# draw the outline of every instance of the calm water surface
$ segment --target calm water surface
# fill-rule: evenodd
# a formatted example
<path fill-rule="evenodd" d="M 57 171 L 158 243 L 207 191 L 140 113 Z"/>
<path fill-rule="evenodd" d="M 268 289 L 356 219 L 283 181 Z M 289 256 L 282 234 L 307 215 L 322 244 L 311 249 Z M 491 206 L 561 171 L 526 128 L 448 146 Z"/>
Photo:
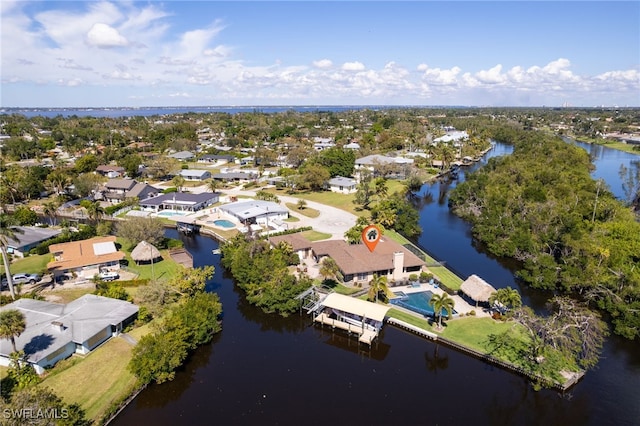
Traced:
<path fill-rule="evenodd" d="M 378 342 L 370 350 L 358 345 L 356 339 L 311 325 L 308 317 L 296 315 L 286 318 L 264 314 L 248 304 L 219 264 L 219 257 L 210 252 L 219 245 L 208 237 L 183 238 L 197 265 L 214 264 L 217 272 L 207 288 L 220 294 L 224 307 L 223 330 L 211 344 L 197 350 L 173 382 L 147 388 L 113 422 L 117 426 L 146 424 L 167 425 L 186 424 L 259 425 L 469 425 L 640 425 L 640 349 L 638 345 L 613 337 L 607 340 L 601 363 L 567 394 L 546 390 L 535 392 L 523 378 L 389 326 L 385 327 Z M 464 277 L 475 272 L 498 287 L 518 285 L 513 276 L 514 265 L 485 254 L 480 246 L 472 242 L 468 225 L 448 212 L 446 193 L 455 184 L 443 182 L 425 186 L 421 193 L 421 224 L 424 231 L 417 241 Z M 522 289 L 528 304 L 541 305 L 548 295 Z M 509 154 L 510 147 L 499 144 L 489 155 Z M 171 237 L 179 237 L 175 231 L 167 231 Z M 601 154 L 608 160 L 607 150 Z"/>

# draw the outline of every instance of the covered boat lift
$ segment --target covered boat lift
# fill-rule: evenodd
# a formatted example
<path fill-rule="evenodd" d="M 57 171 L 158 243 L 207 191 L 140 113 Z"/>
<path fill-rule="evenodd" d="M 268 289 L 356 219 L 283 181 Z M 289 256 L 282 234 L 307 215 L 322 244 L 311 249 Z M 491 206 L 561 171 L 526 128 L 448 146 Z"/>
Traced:
<path fill-rule="evenodd" d="M 314 321 L 329 325 L 335 328 L 339 328 L 352 333 L 358 334 L 360 342 L 371 345 L 372 341 L 378 336 L 379 332 L 383 325 L 386 314 L 390 307 L 338 294 L 339 293 L 331 293 L 323 300 L 318 302 L 314 314 Z"/>

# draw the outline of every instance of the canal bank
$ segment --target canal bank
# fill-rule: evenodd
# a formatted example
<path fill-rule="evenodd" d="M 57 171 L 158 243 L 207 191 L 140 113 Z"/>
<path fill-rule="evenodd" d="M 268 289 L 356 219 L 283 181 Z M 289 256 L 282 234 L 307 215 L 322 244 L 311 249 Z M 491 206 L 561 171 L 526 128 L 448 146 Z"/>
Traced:
<path fill-rule="evenodd" d="M 196 351 L 173 382 L 147 388 L 113 421 L 115 425 L 160 424 L 209 424 L 213 421 L 229 424 L 362 424 L 377 425 L 400 424 L 462 424 L 471 422 L 477 425 L 516 424 L 610 425 L 635 424 L 640 416 L 640 408 L 637 403 L 637 384 L 640 380 L 640 353 L 637 344 L 612 336 L 607 339 L 598 368 L 589 372 L 579 384 L 563 395 L 551 390 L 532 392 L 528 380 L 434 342 L 421 339 L 394 327 L 384 327 L 377 342 L 367 352 L 341 334 L 313 327 L 309 319 L 295 315 L 285 318 L 265 314 L 249 304 L 219 263 L 219 256 L 211 255 L 219 243 L 204 237 L 183 238 L 185 245 L 194 255 L 194 267 L 213 263 L 217 272 L 206 288 L 218 293 L 225 307 L 223 332 L 210 344 Z M 446 203 L 448 183 L 423 186 L 419 202 L 423 235 L 418 238 L 420 244 L 463 276 L 477 273 L 498 287 L 514 285 L 515 280 L 509 263 L 486 254 L 472 238 L 468 226 L 449 212 Z M 524 299 L 543 305 L 546 296 L 524 289 Z M 318 404 L 330 398 L 332 408 L 317 415 Z M 489 156 L 509 148 L 498 146 Z M 353 406 L 372 408 L 354 411 Z"/>

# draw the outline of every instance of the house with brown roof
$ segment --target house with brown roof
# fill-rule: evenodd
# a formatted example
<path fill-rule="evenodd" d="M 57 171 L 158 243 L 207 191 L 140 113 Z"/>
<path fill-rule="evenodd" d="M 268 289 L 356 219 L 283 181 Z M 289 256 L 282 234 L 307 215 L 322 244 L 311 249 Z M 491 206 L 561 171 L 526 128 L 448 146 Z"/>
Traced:
<path fill-rule="evenodd" d="M 50 253 L 54 255 L 54 260 L 47 264 L 47 269 L 52 272 L 55 278 L 66 273 L 76 273 L 79 277 L 83 277 L 89 279 L 98 274 L 101 268 L 116 269 L 120 269 L 120 261 L 125 258 L 125 254 L 117 249 L 115 245 L 116 236 L 108 236 L 106 237 L 95 237 L 90 239 L 50 245 L 49 248 Z"/>
<path fill-rule="evenodd" d="M 292 248 L 295 253 L 297 253 L 301 261 L 310 257 L 312 250 L 312 243 L 306 238 L 299 233 L 295 233 L 293 234 L 283 235 L 270 237 L 269 240 L 272 246 L 276 246 L 282 242 L 289 244 Z"/>
<path fill-rule="evenodd" d="M 101 192 L 101 197 L 105 200 L 115 204 L 122 202 L 126 199 L 137 198 L 141 200 L 155 196 L 159 194 L 160 190 L 152 186 L 145 183 L 140 183 L 133 179 L 111 179 L 106 182 L 102 191 Z"/>
<path fill-rule="evenodd" d="M 312 254 L 316 262 L 321 263 L 324 257 L 331 257 L 337 264 L 346 282 L 355 280 L 367 282 L 372 279 L 374 274 L 387 277 L 391 281 L 406 278 L 413 273 L 419 273 L 426 262 L 421 259 L 402 245 L 386 237 L 382 237 L 374 250 L 370 251 L 364 244 L 350 244 L 342 240 L 330 240 L 314 242 L 312 246 Z"/>
<path fill-rule="evenodd" d="M 100 174 L 109 178 L 118 178 L 124 176 L 125 172 L 125 168 L 123 167 L 112 165 L 100 165 L 96 168 L 96 172 Z"/>

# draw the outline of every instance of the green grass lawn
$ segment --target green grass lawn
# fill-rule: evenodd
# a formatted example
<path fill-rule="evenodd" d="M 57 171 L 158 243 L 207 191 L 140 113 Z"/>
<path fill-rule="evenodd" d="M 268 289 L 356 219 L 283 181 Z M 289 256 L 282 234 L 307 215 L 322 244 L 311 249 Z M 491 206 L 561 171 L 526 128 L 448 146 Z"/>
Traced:
<path fill-rule="evenodd" d="M 308 230 L 310 231 L 304 231 L 300 233 L 300 234 L 308 240 L 314 242 L 312 241 L 317 241 L 327 239 L 331 237 L 331 234 L 321 232 L 313 230 Z"/>
<path fill-rule="evenodd" d="M 301 220 L 298 217 L 289 215 L 289 217 L 288 218 L 284 220 L 284 222 L 288 222 L 292 223 L 294 222 L 298 222 Z"/>
<path fill-rule="evenodd" d="M 156 280 L 164 280 L 173 276 L 182 266 L 173 261 L 169 255 L 169 250 L 160 250 L 162 257 L 161 261 L 154 262 L 154 264 L 145 264 L 137 265 L 131 257 L 130 252 L 125 252 L 125 259 L 129 262 L 127 268 L 129 271 L 139 274 L 138 279 L 152 279 L 154 275 Z"/>
<path fill-rule="evenodd" d="M 130 393 L 135 385 L 136 379 L 126 368 L 131 356 L 132 346 L 122 338 L 112 338 L 103 345 L 67 368 L 63 369 L 59 372 L 55 369 L 37 386 L 50 388 L 67 403 L 77 403 L 85 410 L 87 418 L 94 420 L 100 419 L 113 402 L 119 401 Z"/>
<path fill-rule="evenodd" d="M 298 209 L 297 205 L 292 203 L 285 203 L 287 207 L 288 208 L 293 211 L 294 211 L 299 214 L 312 218 L 316 218 L 320 215 L 320 211 L 309 207 L 305 207 L 304 209 Z"/>
<path fill-rule="evenodd" d="M 428 269 L 447 287 L 452 290 L 459 290 L 463 280 L 444 266 L 428 266 Z M 402 245 L 406 244 L 411 242 L 400 234 L 393 230 L 388 229 L 384 231 L 384 235 L 397 242 Z M 433 264 L 438 262 L 434 258 L 423 252 L 424 253 L 427 264 Z"/>
<path fill-rule="evenodd" d="M 66 284 L 63 286 L 56 286 L 56 288 L 50 292 L 45 293 L 48 296 L 56 296 L 56 303 L 66 304 L 86 294 L 92 294 L 95 290 L 95 286 L 74 288 L 72 284 Z"/>
<path fill-rule="evenodd" d="M 19 273 L 35 273 L 42 274 L 46 273 L 46 264 L 52 260 L 52 254 L 46 254 L 44 255 L 32 255 L 15 261 L 11 263 L 10 268 L 12 274 Z"/>
<path fill-rule="evenodd" d="M 519 326 L 515 323 L 511 321 L 504 322 L 498 321 L 485 317 L 481 318 L 471 317 L 466 317 L 454 320 L 444 321 L 445 326 L 439 334 L 444 337 L 479 351 L 486 353 L 488 350 L 486 345 L 490 334 L 499 334 L 511 330 L 515 328 L 514 333 L 520 333 Z"/>
<path fill-rule="evenodd" d="M 417 315 L 405 312 L 395 308 L 392 308 L 388 311 L 387 316 L 403 321 L 410 324 L 428 331 L 433 331 L 433 327 L 432 327 L 427 319 L 422 317 L 418 317 Z"/>

